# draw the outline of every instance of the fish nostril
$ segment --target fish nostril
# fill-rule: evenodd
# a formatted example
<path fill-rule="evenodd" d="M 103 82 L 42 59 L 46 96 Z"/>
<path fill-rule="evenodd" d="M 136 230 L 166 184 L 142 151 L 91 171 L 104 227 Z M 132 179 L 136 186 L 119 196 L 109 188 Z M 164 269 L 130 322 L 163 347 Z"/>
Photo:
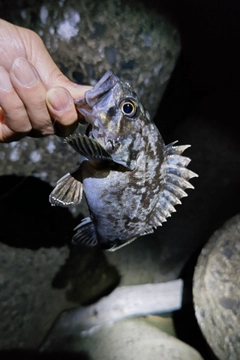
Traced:
<path fill-rule="evenodd" d="M 106 144 L 105 148 L 107 151 L 110 150 L 114 150 L 114 142 L 112 140 L 108 140 Z"/>
<path fill-rule="evenodd" d="M 96 127 L 94 128 L 95 134 L 97 137 L 98 138 L 104 138 L 105 137 L 105 133 L 103 129 L 101 128 Z"/>

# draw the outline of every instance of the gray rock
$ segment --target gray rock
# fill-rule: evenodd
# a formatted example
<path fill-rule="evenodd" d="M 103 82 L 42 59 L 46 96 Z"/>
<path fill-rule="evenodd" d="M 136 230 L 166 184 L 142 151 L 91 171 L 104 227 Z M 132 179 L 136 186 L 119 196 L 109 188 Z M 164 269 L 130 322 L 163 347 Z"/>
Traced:
<path fill-rule="evenodd" d="M 92 360 L 141 360 L 151 359 L 172 360 L 203 360 L 199 353 L 188 345 L 149 324 L 143 319 L 132 319 L 122 321 L 102 327 L 91 334 L 87 333 L 85 336 L 81 336 L 76 332 L 74 337 L 69 336 L 66 332 L 65 337 L 60 331 L 61 339 L 55 348 L 50 348 L 44 349 L 48 352 L 56 350 L 61 350 L 79 352 L 83 352 L 90 356 Z"/>
<path fill-rule="evenodd" d="M 11 349 L 16 348 L 32 349 L 37 347 L 60 311 L 66 308 L 71 308 L 74 304 L 66 300 L 64 292 L 58 289 L 52 289 L 52 282 L 59 268 L 64 262 L 68 255 L 68 251 L 67 247 L 46 249 L 40 249 L 36 251 L 25 249 L 15 249 L 0 243 L 1 262 L 0 269 L 0 312 L 1 316 L 0 327 L 0 349 Z"/>
<path fill-rule="evenodd" d="M 116 285 L 116 279 L 117 275 L 115 269 L 108 265 L 103 254 L 98 251 L 86 249 L 82 249 L 78 256 L 74 250 L 74 256 L 69 258 L 69 250 L 67 246 L 59 248 L 54 247 L 35 250 L 16 248 L 0 243 L 0 312 L 1 316 L 0 327 L 0 350 L 5 349 L 36 349 L 40 344 L 51 326 L 60 313 L 63 311 L 94 300 L 111 289 Z M 64 275 L 59 279 L 59 273 L 60 268 L 64 269 Z M 32 240 L 34 243 L 34 234 Z M 66 261 L 68 266 L 65 265 Z"/>
<path fill-rule="evenodd" d="M 0 157 L 1 161 L 0 176 L 5 175 L 32 176 L 36 177 L 48 183 L 54 187 L 59 179 L 61 177 L 66 173 L 73 170 L 77 167 L 80 156 L 60 139 L 55 136 L 51 136 L 41 139 L 25 138 L 17 142 L 13 142 L 9 144 L 0 144 Z M 85 202 L 83 201 L 80 206 L 71 209 L 72 213 L 77 215 L 80 211 L 84 214 L 88 214 L 88 211 Z"/>
<path fill-rule="evenodd" d="M 200 255 L 195 269 L 193 290 L 196 316 L 200 327 L 204 335 L 215 354 L 222 360 L 238 360 L 240 356 L 240 280 L 239 276 L 240 272 L 240 215 L 237 215 L 225 223 L 223 227 L 214 233 L 203 249 Z"/>
<path fill-rule="evenodd" d="M 130 317 L 145 316 L 153 314 L 159 314 L 168 313 L 172 311 L 180 310 L 182 303 L 182 293 L 183 283 L 181 279 L 178 280 L 159 284 L 147 284 L 135 286 L 125 286 L 119 287 L 107 296 L 105 296 L 98 301 L 91 305 L 82 307 L 69 311 L 63 312 L 56 321 L 50 333 L 42 345 L 41 350 L 50 350 L 63 349 L 67 351 L 66 338 L 74 340 L 76 337 L 88 335 L 92 334 L 98 328 Z M 62 348 L 60 344 L 64 344 Z"/>

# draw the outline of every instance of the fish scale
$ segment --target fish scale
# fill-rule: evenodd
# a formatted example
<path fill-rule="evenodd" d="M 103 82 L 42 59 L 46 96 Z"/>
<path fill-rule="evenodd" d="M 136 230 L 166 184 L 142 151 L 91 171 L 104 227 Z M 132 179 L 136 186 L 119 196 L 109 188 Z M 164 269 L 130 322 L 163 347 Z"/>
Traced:
<path fill-rule="evenodd" d="M 190 162 L 189 158 L 181 155 L 190 145 L 180 146 L 175 146 L 176 142 L 166 145 L 163 140 L 157 128 L 150 118 L 149 113 L 145 111 L 136 94 L 128 83 L 122 81 L 109 70 L 91 90 L 87 91 L 83 99 L 76 101 L 76 107 L 80 114 L 84 116 L 86 123 L 89 125 L 85 135 L 77 134 L 65 138 L 65 142 L 81 155 L 79 168 L 73 172 L 67 174 L 60 179 L 49 197 L 51 204 L 61 206 L 73 206 L 80 203 L 84 191 L 89 209 L 89 216 L 81 221 L 74 231 L 73 242 L 93 246 L 97 246 L 110 251 L 114 251 L 131 242 L 140 236 L 151 233 L 176 211 L 175 205 L 181 204 L 180 198 L 187 196 L 185 190 L 194 188 L 189 180 L 198 175 L 187 168 Z"/>

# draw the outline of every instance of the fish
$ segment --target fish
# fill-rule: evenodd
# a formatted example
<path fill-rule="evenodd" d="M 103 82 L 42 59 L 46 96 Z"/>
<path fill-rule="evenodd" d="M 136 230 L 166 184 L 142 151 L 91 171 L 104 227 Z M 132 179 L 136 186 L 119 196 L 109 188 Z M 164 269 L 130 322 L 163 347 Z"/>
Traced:
<path fill-rule="evenodd" d="M 123 82 L 109 70 L 102 77 L 93 88 L 85 92 L 84 98 L 75 101 L 76 109 L 84 120 L 78 120 L 88 124 L 85 134 L 76 133 L 67 137 L 63 140 L 81 155 L 80 164 L 76 169 L 63 176 L 57 183 L 50 195 L 49 200 L 52 205 L 65 207 L 74 206 L 80 203 L 84 192 L 90 214 L 76 226 L 72 241 L 75 244 L 84 244 L 90 246 L 96 246 L 109 251 L 114 251 L 132 242 L 140 236 L 152 233 L 176 211 L 175 206 L 182 203 L 180 199 L 187 196 L 185 190 L 194 188 L 189 180 L 199 175 L 187 168 L 191 160 L 181 154 L 191 145 L 175 145 L 176 141 L 166 145 L 158 129 L 141 103 L 137 95 L 128 82 Z"/>

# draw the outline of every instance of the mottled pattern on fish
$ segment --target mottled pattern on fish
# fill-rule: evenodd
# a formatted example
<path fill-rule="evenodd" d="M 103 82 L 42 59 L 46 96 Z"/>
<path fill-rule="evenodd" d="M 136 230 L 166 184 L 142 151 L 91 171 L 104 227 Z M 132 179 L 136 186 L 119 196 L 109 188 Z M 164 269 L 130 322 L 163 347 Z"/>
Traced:
<path fill-rule="evenodd" d="M 89 125 L 86 135 L 79 134 L 68 137 L 64 140 L 82 155 L 80 167 L 74 172 L 66 175 L 58 181 L 57 185 L 50 195 L 50 201 L 53 205 L 68 206 L 79 204 L 84 190 L 91 215 L 85 219 L 77 226 L 73 241 L 93 246 L 100 246 L 110 250 L 114 250 L 132 241 L 141 235 L 151 233 L 168 218 L 175 209 L 175 204 L 181 204 L 180 198 L 187 196 L 185 189 L 194 187 L 188 181 L 197 174 L 187 169 L 190 159 L 181 155 L 188 146 L 176 146 L 172 143 L 166 146 L 156 126 L 152 121 L 129 84 L 120 81 L 115 75 L 108 71 L 93 88 L 85 93 L 85 98 L 76 102 L 77 109 L 82 114 Z"/>

